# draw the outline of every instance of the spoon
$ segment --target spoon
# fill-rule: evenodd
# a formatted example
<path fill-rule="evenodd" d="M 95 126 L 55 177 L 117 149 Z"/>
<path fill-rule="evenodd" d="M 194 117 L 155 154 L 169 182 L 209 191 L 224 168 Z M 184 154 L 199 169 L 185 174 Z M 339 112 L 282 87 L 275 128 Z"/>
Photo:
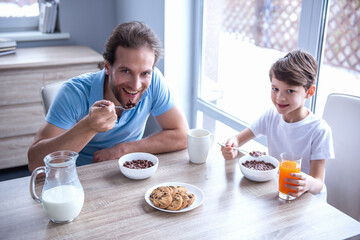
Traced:
<path fill-rule="evenodd" d="M 125 108 L 121 106 L 115 106 L 115 108 L 117 108 L 121 110 L 127 111 L 132 109 L 136 107 L 135 106 L 130 108 Z M 107 105 L 101 104 L 98 106 L 103 107 L 107 107 Z"/>
<path fill-rule="evenodd" d="M 232 147 L 232 149 L 237 150 L 240 152 L 241 152 L 247 155 L 250 155 L 248 151 L 247 153 L 247 151 L 236 147 Z M 225 144 L 220 143 L 218 142 L 219 145 L 223 147 L 226 147 Z"/>

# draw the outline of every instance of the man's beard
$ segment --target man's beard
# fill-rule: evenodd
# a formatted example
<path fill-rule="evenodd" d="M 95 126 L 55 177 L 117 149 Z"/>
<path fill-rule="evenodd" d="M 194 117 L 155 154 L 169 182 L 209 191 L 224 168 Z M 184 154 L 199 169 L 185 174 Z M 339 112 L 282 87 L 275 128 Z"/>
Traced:
<path fill-rule="evenodd" d="M 119 87 L 117 90 L 115 86 L 111 85 L 111 88 L 114 95 L 117 100 L 121 105 L 123 107 L 127 109 L 132 108 L 136 106 L 136 102 L 135 104 L 132 99 L 130 99 L 126 102 L 123 101 L 121 97 L 121 92 L 123 91 L 122 87 Z M 140 97 L 142 95 L 141 93 Z M 134 100 L 136 101 L 135 98 Z"/>

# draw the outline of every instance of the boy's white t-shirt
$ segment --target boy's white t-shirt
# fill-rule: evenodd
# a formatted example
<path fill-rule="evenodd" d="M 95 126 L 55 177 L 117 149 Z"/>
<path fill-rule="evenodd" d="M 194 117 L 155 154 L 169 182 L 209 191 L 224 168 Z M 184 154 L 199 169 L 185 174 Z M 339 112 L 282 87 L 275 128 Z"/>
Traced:
<path fill-rule="evenodd" d="M 272 108 L 267 111 L 249 127 L 253 134 L 257 137 L 262 135 L 266 136 L 268 147 L 269 155 L 279 159 L 282 152 L 295 152 L 302 155 L 301 171 L 307 174 L 310 172 L 310 161 L 312 160 L 329 159 L 334 158 L 334 152 L 331 128 L 324 120 L 317 117 L 310 111 L 307 117 L 299 122 L 291 123 L 285 122 L 282 115 L 278 113 L 276 109 Z"/>

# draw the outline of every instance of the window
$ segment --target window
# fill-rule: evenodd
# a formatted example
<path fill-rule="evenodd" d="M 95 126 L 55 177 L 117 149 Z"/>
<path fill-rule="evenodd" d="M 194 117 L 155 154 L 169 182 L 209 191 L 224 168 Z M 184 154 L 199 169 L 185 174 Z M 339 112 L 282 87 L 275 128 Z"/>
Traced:
<path fill-rule="evenodd" d="M 322 64 L 320 68 L 317 97 L 316 98 L 315 112 L 318 116 L 322 116 L 323 111 L 328 95 L 332 93 L 341 93 L 360 96 L 360 43 L 359 39 L 360 33 L 360 1 L 354 1 L 349 0 L 345 1 L 331 1 L 329 6 L 328 15 L 326 36 L 325 37 L 324 50 Z"/>
<path fill-rule="evenodd" d="M 37 0 L 2 0 L 0 3 L 0 21 L 1 23 L 0 32 L 11 32 L 28 31 L 32 31 L 37 30 L 38 26 L 39 6 Z"/>
<path fill-rule="evenodd" d="M 210 0 L 205 2 L 204 21 L 204 43 L 203 50 L 204 57 L 200 96 L 205 101 L 214 105 L 218 108 L 247 123 L 251 123 L 272 104 L 270 100 L 270 84 L 268 73 L 273 61 L 283 56 L 289 51 L 297 47 L 301 8 L 301 1 L 243 1 L 221 0 Z"/>
<path fill-rule="evenodd" d="M 201 126 L 217 133 L 224 132 L 217 120 L 237 131 L 241 131 L 255 120 L 268 108 L 272 106 L 270 98 L 270 82 L 268 73 L 272 63 L 288 52 L 299 48 L 305 50 L 314 56 L 319 63 L 322 58 L 324 37 L 327 13 L 329 1 L 276 0 L 271 1 L 265 0 L 203 0 L 198 10 L 199 16 L 199 31 L 201 35 L 197 46 L 202 56 L 195 62 L 199 62 L 201 67 L 197 70 L 198 84 L 193 88 L 197 88 L 193 113 L 197 117 L 189 124 L 193 127 Z M 355 15 L 359 13 L 359 6 L 355 4 L 356 1 L 331 1 L 333 2 L 346 2 L 357 10 L 352 11 Z M 328 84 L 327 80 L 320 77 L 319 82 L 318 95 L 327 94 L 321 90 L 322 84 Z M 312 101 L 307 101 L 306 106 L 315 112 L 316 95 Z M 354 28 L 359 25 L 351 14 L 345 13 L 349 16 Z M 255 139 L 261 143 L 266 144 L 264 139 Z M 317 108 L 323 108 L 319 102 Z M 345 21 L 345 27 L 350 25 Z M 360 56 L 359 51 L 354 54 Z M 349 87 L 358 89 L 354 85 Z M 353 45 L 359 44 L 356 40 Z M 355 65 L 359 66 L 358 59 Z"/>
<path fill-rule="evenodd" d="M 207 115 L 204 112 L 198 111 L 198 116 L 197 118 L 199 121 L 197 125 L 198 128 L 207 128 L 206 123 L 206 121 L 201 121 L 204 119 L 212 121 L 214 124 L 214 128 L 217 129 L 217 134 L 214 135 L 214 145 L 218 142 L 223 142 L 228 137 L 236 135 L 239 131 L 235 130 L 217 119 Z M 250 141 L 248 142 L 242 146 L 242 149 L 250 151 L 256 150 L 259 151 L 266 152 L 268 151 L 265 143 L 260 141 Z"/>

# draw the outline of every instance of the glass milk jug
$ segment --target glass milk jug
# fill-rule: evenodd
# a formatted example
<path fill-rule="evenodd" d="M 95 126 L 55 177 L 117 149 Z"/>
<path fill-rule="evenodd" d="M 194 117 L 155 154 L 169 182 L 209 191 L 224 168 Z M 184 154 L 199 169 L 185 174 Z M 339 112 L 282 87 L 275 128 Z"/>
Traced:
<path fill-rule="evenodd" d="M 33 199 L 38 202 L 41 203 L 44 209 L 51 221 L 58 223 L 70 222 L 78 216 L 83 206 L 84 200 L 84 192 L 78 177 L 75 164 L 78 154 L 75 152 L 64 150 L 51 153 L 44 158 L 45 166 L 39 167 L 34 170 L 31 176 L 30 185 L 30 192 Z M 40 199 L 35 192 L 35 182 L 36 178 L 39 173 L 45 173 L 45 180 L 42 192 Z"/>

